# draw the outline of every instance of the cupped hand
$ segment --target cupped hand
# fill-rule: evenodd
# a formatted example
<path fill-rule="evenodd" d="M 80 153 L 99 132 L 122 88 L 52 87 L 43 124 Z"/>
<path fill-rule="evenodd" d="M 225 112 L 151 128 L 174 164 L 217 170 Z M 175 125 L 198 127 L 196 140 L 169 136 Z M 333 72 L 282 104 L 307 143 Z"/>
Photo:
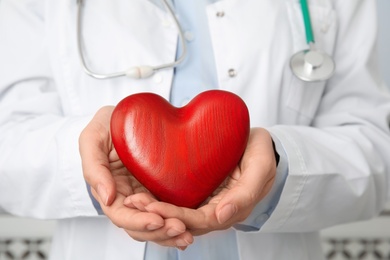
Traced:
<path fill-rule="evenodd" d="M 110 119 L 114 107 L 108 106 L 100 109 L 82 132 L 79 139 L 79 148 L 82 161 L 83 174 L 86 181 L 91 187 L 92 194 L 99 203 L 105 215 L 117 226 L 124 229 L 133 239 L 140 241 L 152 241 L 164 246 L 187 247 L 193 240 L 192 235 L 187 231 L 183 222 L 174 218 L 165 218 L 156 213 L 150 212 L 136 208 L 129 208 L 124 205 L 125 198 L 138 193 L 149 194 L 147 190 L 132 176 L 124 166 L 115 150 L 111 141 L 110 128 Z"/>
<path fill-rule="evenodd" d="M 276 162 L 272 139 L 268 131 L 262 128 L 252 128 L 247 146 L 242 158 L 239 164 L 232 173 L 205 204 L 197 209 L 191 209 L 182 207 L 178 207 L 168 203 L 160 202 L 155 199 L 148 193 L 141 193 L 130 196 L 124 201 L 126 206 L 130 208 L 156 214 L 164 218 L 178 219 L 184 223 L 192 235 L 202 235 L 217 230 L 221 230 L 229 228 L 247 218 L 254 208 L 269 192 L 274 182 L 276 171 Z"/>

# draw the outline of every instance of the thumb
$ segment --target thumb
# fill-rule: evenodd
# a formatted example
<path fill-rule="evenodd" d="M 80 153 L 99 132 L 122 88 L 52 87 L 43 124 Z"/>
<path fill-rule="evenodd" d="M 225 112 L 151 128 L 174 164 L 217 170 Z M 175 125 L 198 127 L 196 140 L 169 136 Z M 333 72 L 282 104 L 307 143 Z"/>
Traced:
<path fill-rule="evenodd" d="M 111 205 L 115 198 L 116 188 L 114 180 L 110 170 L 110 164 L 109 160 L 110 146 L 111 139 L 109 129 L 109 119 L 113 108 L 107 107 L 98 111 L 97 113 L 91 121 L 82 132 L 79 139 L 79 150 L 82 162 L 83 175 L 87 183 L 91 188 L 92 193 L 97 200 L 107 206 Z"/>
<path fill-rule="evenodd" d="M 232 182 L 227 186 L 230 187 L 221 199 L 216 208 L 215 213 L 220 224 L 227 222 L 234 216 L 234 221 L 240 222 L 246 219 L 259 201 L 267 195 L 271 188 L 275 178 L 276 171 L 276 167 L 274 151 L 270 134 L 265 129 L 259 128 L 253 128 L 251 132 L 246 149 L 240 163 L 231 175 Z"/>
<path fill-rule="evenodd" d="M 236 214 L 238 210 L 238 206 L 234 202 L 230 202 L 230 203 L 224 205 L 220 207 L 220 209 L 217 208 L 216 210 L 216 214 L 217 218 L 219 224 L 223 224 L 227 222 L 229 220 Z"/>
<path fill-rule="evenodd" d="M 240 175 L 231 189 L 226 192 L 217 205 L 215 209 L 215 214 L 220 225 L 228 222 L 232 222 L 236 223 L 244 221 L 250 214 L 260 200 L 266 196 L 271 189 L 274 179 L 272 174 L 265 174 L 259 169 L 254 169 L 248 170 L 242 175 L 238 166 L 235 171 L 238 171 L 234 175 Z"/>
<path fill-rule="evenodd" d="M 106 206 L 110 206 L 113 202 L 114 201 L 116 196 L 116 191 L 115 193 L 116 188 L 115 183 L 111 175 L 111 173 L 108 177 L 105 173 L 94 174 L 96 175 L 101 175 L 99 176 L 95 176 L 95 178 L 88 178 L 87 185 L 90 186 L 91 193 L 96 200 L 100 203 L 104 204 Z"/>
<path fill-rule="evenodd" d="M 86 148 L 84 153 L 84 148 L 79 150 L 83 150 L 83 152 L 80 152 L 82 159 L 82 165 L 84 177 L 87 183 L 91 187 L 91 191 L 93 195 L 99 202 L 107 206 L 111 205 L 115 198 L 116 190 L 116 186 L 112 175 L 109 169 L 108 162 L 102 160 L 103 155 L 99 155 L 96 151 L 92 151 L 92 146 L 88 146 L 91 148 Z M 108 160 L 107 158 L 104 160 Z M 82 144 L 79 145 L 82 146 Z M 91 151 L 88 150 L 91 149 Z"/>
<path fill-rule="evenodd" d="M 217 220 L 219 224 L 233 223 L 237 223 L 242 221 L 246 219 L 249 215 L 259 200 L 260 195 L 258 191 L 248 186 L 243 185 L 230 190 L 229 190 L 217 205 L 215 209 L 215 213 Z"/>

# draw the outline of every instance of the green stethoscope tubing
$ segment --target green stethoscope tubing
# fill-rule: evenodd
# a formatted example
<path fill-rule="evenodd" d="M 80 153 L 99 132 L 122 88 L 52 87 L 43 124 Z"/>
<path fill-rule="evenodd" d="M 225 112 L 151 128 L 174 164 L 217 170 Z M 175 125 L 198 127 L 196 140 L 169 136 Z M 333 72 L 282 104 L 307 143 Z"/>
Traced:
<path fill-rule="evenodd" d="M 314 44 L 314 38 L 312 29 L 311 22 L 310 14 L 307 2 L 306 0 L 300 0 L 302 12 L 304 23 L 306 35 L 306 40 L 309 45 L 312 41 Z"/>

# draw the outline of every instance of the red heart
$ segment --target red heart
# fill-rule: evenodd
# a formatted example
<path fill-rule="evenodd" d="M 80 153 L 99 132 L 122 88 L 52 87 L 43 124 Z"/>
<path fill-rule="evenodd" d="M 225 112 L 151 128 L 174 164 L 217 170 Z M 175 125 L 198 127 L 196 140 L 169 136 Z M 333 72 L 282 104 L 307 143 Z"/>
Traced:
<path fill-rule="evenodd" d="M 195 208 L 208 198 L 212 193 L 236 167 L 245 149 L 249 134 L 249 114 L 245 103 L 236 95 L 226 91 L 212 90 L 201 93 L 187 105 L 181 108 L 176 108 L 160 96 L 150 93 L 141 93 L 128 96 L 117 105 L 112 115 L 111 122 L 111 133 L 114 146 L 121 160 L 128 170 L 154 195 L 160 200 L 180 206 Z"/>

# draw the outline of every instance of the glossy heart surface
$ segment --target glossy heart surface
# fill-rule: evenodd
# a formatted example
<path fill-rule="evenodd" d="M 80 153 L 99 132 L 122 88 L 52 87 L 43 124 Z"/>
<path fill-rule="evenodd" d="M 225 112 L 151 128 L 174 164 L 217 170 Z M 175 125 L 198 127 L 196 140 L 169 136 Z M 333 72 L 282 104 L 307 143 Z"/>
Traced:
<path fill-rule="evenodd" d="M 241 98 L 230 92 L 218 90 L 211 90 L 199 94 L 185 106 L 180 108 L 175 107 L 158 95 L 151 93 L 141 93 L 128 96 L 118 103 L 112 115 L 111 122 L 111 133 L 114 146 L 121 160 L 131 174 L 151 192 L 159 200 L 185 207 L 195 208 L 205 201 L 236 167 L 246 147 L 250 129 L 248 109 Z"/>

